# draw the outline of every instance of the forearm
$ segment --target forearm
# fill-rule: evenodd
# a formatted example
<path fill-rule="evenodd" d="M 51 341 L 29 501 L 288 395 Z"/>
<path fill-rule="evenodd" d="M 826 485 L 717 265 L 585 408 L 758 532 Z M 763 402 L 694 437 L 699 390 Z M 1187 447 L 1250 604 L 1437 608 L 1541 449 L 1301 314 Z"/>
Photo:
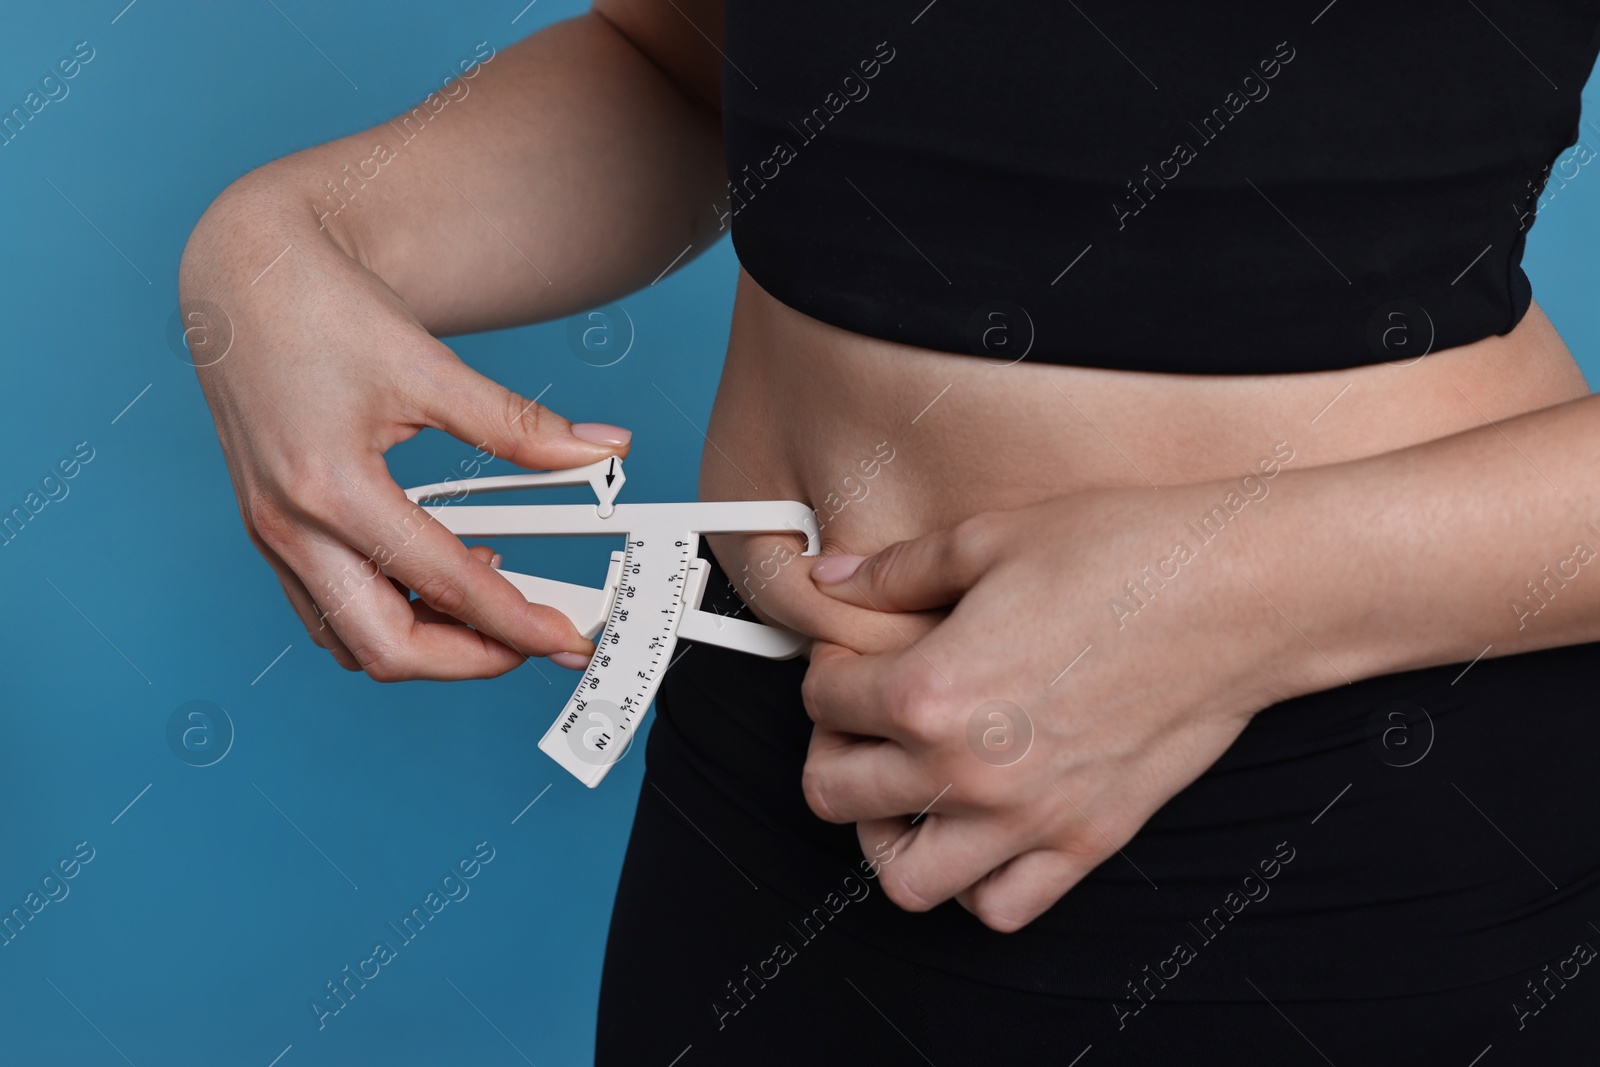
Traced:
<path fill-rule="evenodd" d="M 402 298 L 424 327 L 439 336 L 554 318 L 605 302 L 647 284 L 676 260 L 679 267 L 716 240 L 723 180 L 718 113 L 683 89 L 608 20 L 592 14 L 556 24 L 495 55 L 420 107 L 364 132 L 300 152 L 260 168 L 231 185 L 202 220 L 184 258 L 188 288 L 200 287 L 198 275 L 234 257 L 257 270 L 260 249 L 336 247 L 371 270 Z"/>
<path fill-rule="evenodd" d="M 1591 396 L 1404 449 L 1350 462 L 1286 472 L 1250 541 L 1251 571 L 1260 593 L 1263 625 L 1298 627 L 1302 670 L 1310 690 L 1391 672 L 1600 640 L 1600 397 Z"/>

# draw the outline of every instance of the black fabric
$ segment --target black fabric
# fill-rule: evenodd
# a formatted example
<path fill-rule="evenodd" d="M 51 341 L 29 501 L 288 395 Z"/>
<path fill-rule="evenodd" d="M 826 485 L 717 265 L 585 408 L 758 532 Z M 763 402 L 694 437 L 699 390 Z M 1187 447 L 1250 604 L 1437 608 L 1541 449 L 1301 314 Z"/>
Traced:
<path fill-rule="evenodd" d="M 777 299 L 814 318 L 864 335 L 986 358 L 1199 374 L 1304 372 L 1408 358 L 1510 331 L 1526 312 L 1532 293 L 1519 261 L 1548 168 L 1579 136 L 1580 93 L 1600 47 L 1600 5 L 1592 0 L 1439 0 L 1105 4 L 813 0 L 807 3 L 726 4 L 722 103 L 730 200 L 724 218 L 745 271 Z M 1557 170 L 1568 179 L 1592 157 L 1584 145 Z"/>
<path fill-rule="evenodd" d="M 601 1063 L 666 1062 L 693 1043 L 693 1063 L 919 1062 L 895 1027 L 936 1064 L 1065 1062 L 1092 1042 L 1092 1063 L 1159 1063 L 1158 1053 L 1183 1052 L 1174 1062 L 1322 1063 L 1286 1019 L 1336 1063 L 1465 1063 L 1493 1043 L 1493 1063 L 1600 1063 L 1595 1010 L 1600 1000 L 1600 784 L 1592 766 L 1599 737 L 1600 645 L 1584 645 L 1386 676 L 1284 702 L 1262 711 L 1218 763 L 1161 809 L 1134 839 L 1033 924 L 1010 936 L 989 931 L 953 902 L 920 916 L 898 910 L 877 887 L 851 828 L 827 825 L 809 813 L 798 785 L 810 727 L 798 694 L 805 661 L 776 662 L 691 644 L 666 677 L 646 751 L 647 772 L 608 940 L 600 1019 Z M 732 614 L 743 608 L 720 570 L 709 583 L 707 606 Z M 794 960 L 774 959 L 777 942 L 787 942 Z"/>
<path fill-rule="evenodd" d="M 1290 1000 L 1255 975 L 1249 954 L 1223 948 L 1186 966 L 1185 975 L 1132 1017 L 1120 1018 L 1111 998 L 1059 997 L 974 981 L 934 967 L 911 964 L 861 940 L 867 900 L 848 904 L 830 924 L 801 931 L 795 926 L 824 899 L 795 900 L 768 883 L 753 887 L 721 852 L 738 855 L 739 838 L 701 836 L 708 813 L 690 793 L 657 786 L 652 772 L 643 786 L 610 931 L 598 1019 L 596 1063 L 601 1067 L 873 1065 L 877 1067 L 985 1067 L 1048 1064 L 1058 1067 L 1257 1064 L 1356 1067 L 1466 1067 L 1487 1050 L 1477 1067 L 1587 1067 L 1600 1061 L 1600 985 L 1587 966 L 1520 1027 L 1508 1004 L 1526 989 L 1509 979 L 1433 994 L 1382 999 Z M 1166 996 L 1182 982 L 1211 985 L 1213 998 L 1202 1002 Z M 1273 946 L 1313 967 L 1326 944 Z M 780 965 L 773 958 L 777 942 L 789 944 L 794 956 Z M 1066 955 L 1055 966 L 1080 965 Z"/>

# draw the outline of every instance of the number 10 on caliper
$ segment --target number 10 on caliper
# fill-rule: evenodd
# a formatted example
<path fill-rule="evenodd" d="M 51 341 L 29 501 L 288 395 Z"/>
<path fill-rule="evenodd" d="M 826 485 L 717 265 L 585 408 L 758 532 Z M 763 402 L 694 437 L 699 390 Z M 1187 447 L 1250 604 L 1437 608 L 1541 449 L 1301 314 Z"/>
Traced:
<path fill-rule="evenodd" d="M 586 638 L 598 636 L 595 652 L 574 694 L 538 746 L 586 785 L 593 788 L 626 750 L 670 663 L 679 637 L 774 659 L 792 658 L 803 650 L 805 638 L 790 631 L 700 610 L 709 569 L 698 553 L 700 534 L 801 532 L 807 538 L 806 556 L 820 552 L 820 536 L 812 509 L 796 501 L 757 501 L 614 504 L 625 479 L 620 461 L 611 459 L 566 470 L 446 482 L 409 489 L 406 496 L 418 504 L 488 492 L 587 484 L 595 490 L 596 505 L 444 505 L 424 509 L 453 533 L 463 537 L 624 535 L 625 549 L 613 552 L 603 587 L 597 588 L 501 570 L 528 600 L 560 609 Z"/>

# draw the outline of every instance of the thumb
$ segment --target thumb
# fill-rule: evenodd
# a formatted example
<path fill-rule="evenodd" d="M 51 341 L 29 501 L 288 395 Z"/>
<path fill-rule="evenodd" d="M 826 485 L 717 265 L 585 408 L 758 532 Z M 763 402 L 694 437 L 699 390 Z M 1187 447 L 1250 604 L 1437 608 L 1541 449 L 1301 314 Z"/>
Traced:
<path fill-rule="evenodd" d="M 628 453 L 631 431 L 605 423 L 574 423 L 532 400 L 528 400 L 457 360 L 452 371 L 432 382 L 436 394 L 427 398 L 423 411 L 425 422 L 514 465 L 534 470 L 569 468 Z"/>
<path fill-rule="evenodd" d="M 823 557 L 812 566 L 811 574 L 819 589 L 835 599 L 880 612 L 916 612 L 954 605 L 987 569 L 992 552 L 971 521 L 954 527 L 893 544 L 871 556 L 832 555 Z"/>

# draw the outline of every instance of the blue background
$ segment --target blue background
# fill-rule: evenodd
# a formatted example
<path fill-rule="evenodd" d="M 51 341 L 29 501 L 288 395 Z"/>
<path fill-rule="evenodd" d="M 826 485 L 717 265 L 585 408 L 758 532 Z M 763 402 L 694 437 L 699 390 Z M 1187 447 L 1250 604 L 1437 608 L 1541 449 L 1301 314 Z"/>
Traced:
<path fill-rule="evenodd" d="M 77 842 L 88 840 L 96 856 L 0 955 L 0 1062 L 99 1064 L 395 1063 L 564 1064 L 588 1062 L 607 918 L 641 775 L 633 753 L 594 792 L 584 788 L 534 749 L 578 676 L 541 663 L 489 682 L 384 686 L 344 672 L 310 642 L 244 534 L 212 424 L 192 370 L 169 347 L 179 256 L 193 222 L 227 181 L 268 160 L 382 121 L 417 102 L 483 39 L 499 49 L 582 5 L 541 0 L 513 23 L 521 2 L 190 2 L 116 0 L 11 9 L 0 51 L 0 110 L 10 110 L 75 43 L 88 38 L 97 55 L 0 155 L 7 239 L 1 303 L 0 511 L 9 511 L 84 439 L 95 457 L 0 554 L 5 669 L 0 694 L 0 910 L 12 909 Z M 575 357 L 562 322 L 460 339 L 453 347 L 483 372 L 577 420 L 615 421 L 636 431 L 627 499 L 691 499 L 705 422 L 726 340 L 736 262 L 726 241 L 658 285 L 623 301 L 638 334 L 628 358 L 602 369 Z M 1593 271 L 1600 237 L 1600 166 L 1585 166 L 1566 187 L 1548 189 L 1526 260 L 1536 294 L 1594 382 L 1600 363 Z M 496 850 L 461 902 L 451 904 L 320 1032 L 308 1004 L 346 964 L 353 966 L 481 840 Z M 182 763 L 166 740 L 169 716 L 191 699 L 225 708 L 237 734 L 225 759 L 202 769 Z M 431 431 L 389 454 L 401 485 L 443 480 L 473 449 Z M 595 584 L 604 553 L 508 547 L 508 567 Z M 1600 147 L 1600 129 L 1585 121 L 1581 140 Z"/>

